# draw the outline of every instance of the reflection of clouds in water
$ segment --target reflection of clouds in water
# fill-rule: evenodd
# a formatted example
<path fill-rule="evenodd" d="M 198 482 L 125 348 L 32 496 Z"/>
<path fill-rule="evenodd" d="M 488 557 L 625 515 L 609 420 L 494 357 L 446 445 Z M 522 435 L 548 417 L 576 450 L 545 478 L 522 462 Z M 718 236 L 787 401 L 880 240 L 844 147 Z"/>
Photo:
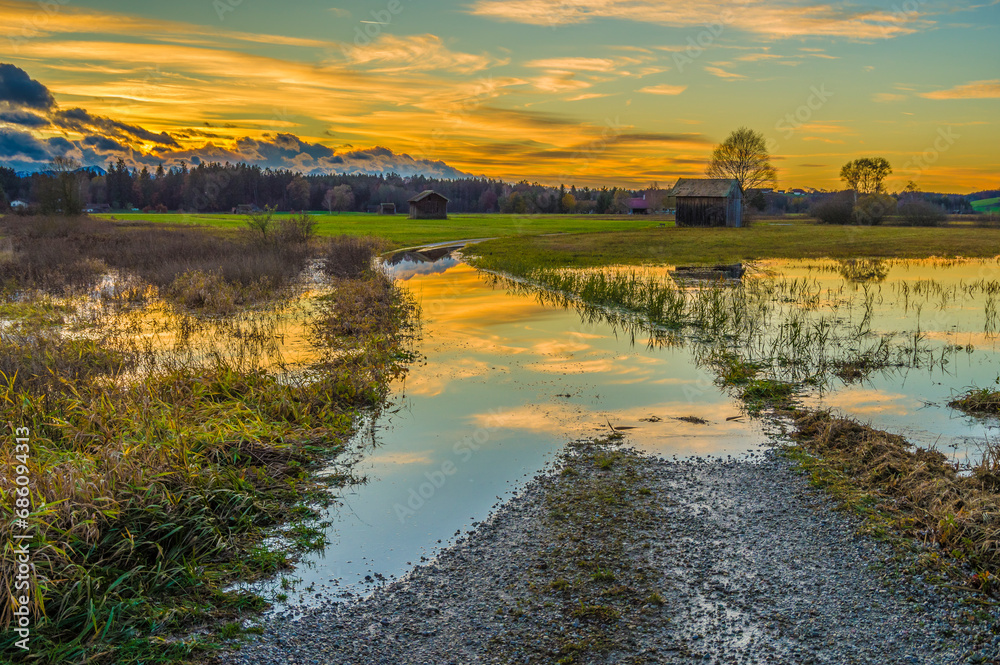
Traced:
<path fill-rule="evenodd" d="M 408 281 L 416 276 L 442 274 L 459 264 L 458 259 L 450 256 L 431 262 L 409 261 L 403 261 L 395 265 L 385 264 L 388 271 L 391 276 L 399 280 Z"/>
<path fill-rule="evenodd" d="M 404 383 L 406 392 L 412 396 L 432 397 L 442 394 L 452 381 L 487 376 L 491 371 L 500 372 L 505 369 L 480 360 L 470 359 L 462 359 L 451 364 L 434 374 L 422 369 L 417 368 L 408 375 Z"/>
<path fill-rule="evenodd" d="M 558 341 L 547 341 L 537 343 L 532 346 L 532 351 L 539 355 L 568 357 L 575 353 L 591 350 L 591 345 L 576 342 Z"/>
<path fill-rule="evenodd" d="M 826 408 L 839 409 L 852 416 L 867 415 L 893 415 L 900 416 L 909 415 L 912 411 L 921 407 L 921 401 L 912 396 L 901 393 L 891 393 L 886 391 L 854 388 L 846 388 L 839 391 L 825 394 L 822 398 L 803 400 L 808 403 L 814 401 Z"/>
<path fill-rule="evenodd" d="M 430 456 L 431 450 L 419 452 L 401 452 L 369 455 L 366 459 L 367 463 L 386 465 L 428 465 L 433 462 Z"/>

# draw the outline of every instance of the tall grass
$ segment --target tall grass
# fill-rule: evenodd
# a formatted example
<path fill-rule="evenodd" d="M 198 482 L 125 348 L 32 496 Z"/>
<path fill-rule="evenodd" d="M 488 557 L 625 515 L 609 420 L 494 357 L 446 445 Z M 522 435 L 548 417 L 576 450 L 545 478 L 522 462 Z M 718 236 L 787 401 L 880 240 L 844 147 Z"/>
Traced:
<path fill-rule="evenodd" d="M 286 566 L 292 553 L 263 546 L 264 530 L 309 517 L 330 494 L 312 471 L 324 460 L 338 453 L 352 434 L 361 411 L 379 407 L 391 380 L 406 370 L 406 345 L 416 307 L 387 277 L 375 271 L 335 281 L 308 316 L 318 362 L 306 372 L 291 376 L 262 362 L 278 332 L 233 304 L 223 289 L 238 290 L 240 281 L 225 275 L 240 260 L 236 253 L 214 253 L 231 240 L 202 237 L 189 230 L 170 239 L 190 238 L 193 244 L 147 267 L 132 262 L 151 255 L 124 231 L 84 221 L 82 226 L 53 222 L 43 232 L 66 241 L 58 251 L 97 257 L 108 267 L 111 250 L 95 248 L 105 238 L 133 253 L 116 261 L 143 283 L 177 288 L 176 297 L 227 298 L 208 309 L 233 312 L 224 318 L 205 318 L 206 303 L 186 302 L 196 310 L 159 319 L 164 333 L 184 344 L 206 327 L 224 334 L 225 352 L 190 349 L 190 354 L 155 353 L 139 341 L 147 335 L 127 316 L 98 315 L 81 334 L 53 318 L 23 316 L 19 324 L 0 331 L 0 406 L 6 425 L 31 429 L 31 453 L 27 466 L 32 500 L 33 624 L 32 658 L 41 663 L 111 663 L 184 661 L 208 646 L 204 638 L 165 642 L 161 640 L 198 622 L 232 616 L 241 609 L 261 607 L 261 598 L 224 590 L 232 581 L 253 579 Z M 6 545 L 0 563 L 0 629 L 12 621 L 11 588 L 15 563 L 10 544 L 14 484 L 6 474 L 0 480 L 0 540 Z M 81 284 L 56 271 L 41 278 L 8 269 L 11 295 L 42 287 L 77 289 Z M 279 262 L 272 273 L 289 282 L 315 248 L 261 250 Z M 19 262 L 31 253 L 33 238 L 21 233 L 15 243 Z M 14 447 L 1 446 L 0 466 L 15 468 Z M 14 633 L 4 629 L 0 649 L 14 655 Z M 222 265 L 218 272 L 188 272 L 182 266 Z M 294 293 L 285 289 L 269 295 L 287 301 Z M 255 280 L 267 273 L 251 268 Z M 8 314 L 21 311 L 9 303 Z"/>

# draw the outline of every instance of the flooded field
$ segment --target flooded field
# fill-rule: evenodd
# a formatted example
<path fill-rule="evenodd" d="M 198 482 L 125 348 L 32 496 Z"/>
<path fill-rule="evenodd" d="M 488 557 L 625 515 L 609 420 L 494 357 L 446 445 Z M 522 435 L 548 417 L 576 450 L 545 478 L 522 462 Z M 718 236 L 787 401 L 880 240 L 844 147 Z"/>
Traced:
<path fill-rule="evenodd" d="M 539 472 L 567 440 L 619 431 L 636 447 L 661 456 L 744 455 L 769 441 L 761 421 L 747 414 L 737 395 L 720 380 L 720 356 L 758 364 L 765 375 L 802 383 L 799 400 L 809 406 L 832 408 L 947 453 L 959 463 L 976 460 L 996 429 L 993 421 L 968 417 L 946 406 L 964 387 L 992 385 L 998 376 L 995 303 L 1000 269 L 994 261 L 931 261 L 867 264 L 807 261 L 767 262 L 751 266 L 742 279 L 711 283 L 674 278 L 673 269 L 644 270 L 643 276 L 671 281 L 688 302 L 692 317 L 730 316 L 723 335 L 704 328 L 650 331 L 625 314 L 604 316 L 589 308 L 477 272 L 450 250 L 400 257 L 391 271 L 416 297 L 422 309 L 421 359 L 396 389 L 392 407 L 375 419 L 357 443 L 355 471 L 367 480 L 345 492 L 328 514 L 330 546 L 305 560 L 284 583 L 289 605 L 350 598 L 388 577 L 401 575 L 489 514 L 491 507 Z M 738 305 L 743 309 L 713 314 L 711 309 Z"/>

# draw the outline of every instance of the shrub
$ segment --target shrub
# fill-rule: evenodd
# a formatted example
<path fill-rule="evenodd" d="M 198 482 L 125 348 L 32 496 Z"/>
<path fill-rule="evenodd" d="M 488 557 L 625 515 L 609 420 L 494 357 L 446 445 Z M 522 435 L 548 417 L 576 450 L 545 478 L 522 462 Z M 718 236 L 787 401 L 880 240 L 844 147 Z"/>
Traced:
<path fill-rule="evenodd" d="M 878 225 L 889 215 L 895 212 L 897 202 L 893 197 L 885 194 L 873 194 L 871 195 L 865 195 L 860 197 L 854 207 L 853 214 L 856 223 L 862 225 Z"/>
<path fill-rule="evenodd" d="M 371 271 L 373 260 L 384 247 L 384 241 L 374 237 L 362 237 L 344 235 L 333 238 L 329 243 L 324 258 L 324 271 L 329 275 L 339 278 L 356 278 L 361 277 Z"/>
<path fill-rule="evenodd" d="M 245 217 L 245 222 L 248 229 L 253 235 L 260 235 L 259 240 L 266 241 L 273 225 L 273 218 L 276 207 L 271 206 L 265 206 L 264 209 L 248 213 Z"/>
<path fill-rule="evenodd" d="M 277 238 L 280 243 L 306 243 L 314 236 L 317 222 L 312 216 L 307 213 L 303 212 L 301 213 L 292 215 L 279 221 L 277 233 Z"/>
<path fill-rule="evenodd" d="M 913 226 L 934 226 L 946 220 L 946 215 L 943 209 L 936 205 L 925 201 L 913 201 L 904 203 L 899 205 L 898 211 L 904 222 Z"/>
<path fill-rule="evenodd" d="M 170 295 L 177 301 L 188 307 L 195 309 L 204 309 L 216 314 L 229 314 L 236 310 L 237 296 L 236 290 L 217 273 L 196 270 L 178 275 L 169 289 Z"/>
<path fill-rule="evenodd" d="M 853 211 L 853 196 L 849 193 L 844 193 L 825 198 L 812 206 L 810 212 L 820 223 L 846 225 L 854 222 Z"/>

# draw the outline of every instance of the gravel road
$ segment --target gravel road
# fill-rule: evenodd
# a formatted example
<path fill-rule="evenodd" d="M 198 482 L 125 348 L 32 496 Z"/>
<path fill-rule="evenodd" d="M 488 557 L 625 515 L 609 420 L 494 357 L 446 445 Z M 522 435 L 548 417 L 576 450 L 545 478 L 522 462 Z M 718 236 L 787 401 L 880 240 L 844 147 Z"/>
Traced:
<path fill-rule="evenodd" d="M 570 444 L 552 473 L 534 478 L 523 493 L 499 507 L 488 521 L 405 579 L 387 585 L 362 602 L 322 606 L 297 619 L 267 619 L 263 634 L 219 660 L 227 665 L 297 664 L 634 663 L 959 663 L 1000 662 L 999 612 L 963 592 L 923 583 L 920 576 L 905 572 L 916 555 L 860 534 L 858 518 L 839 512 L 795 470 L 794 464 L 771 450 L 747 460 L 663 460 L 618 447 L 615 442 Z"/>

